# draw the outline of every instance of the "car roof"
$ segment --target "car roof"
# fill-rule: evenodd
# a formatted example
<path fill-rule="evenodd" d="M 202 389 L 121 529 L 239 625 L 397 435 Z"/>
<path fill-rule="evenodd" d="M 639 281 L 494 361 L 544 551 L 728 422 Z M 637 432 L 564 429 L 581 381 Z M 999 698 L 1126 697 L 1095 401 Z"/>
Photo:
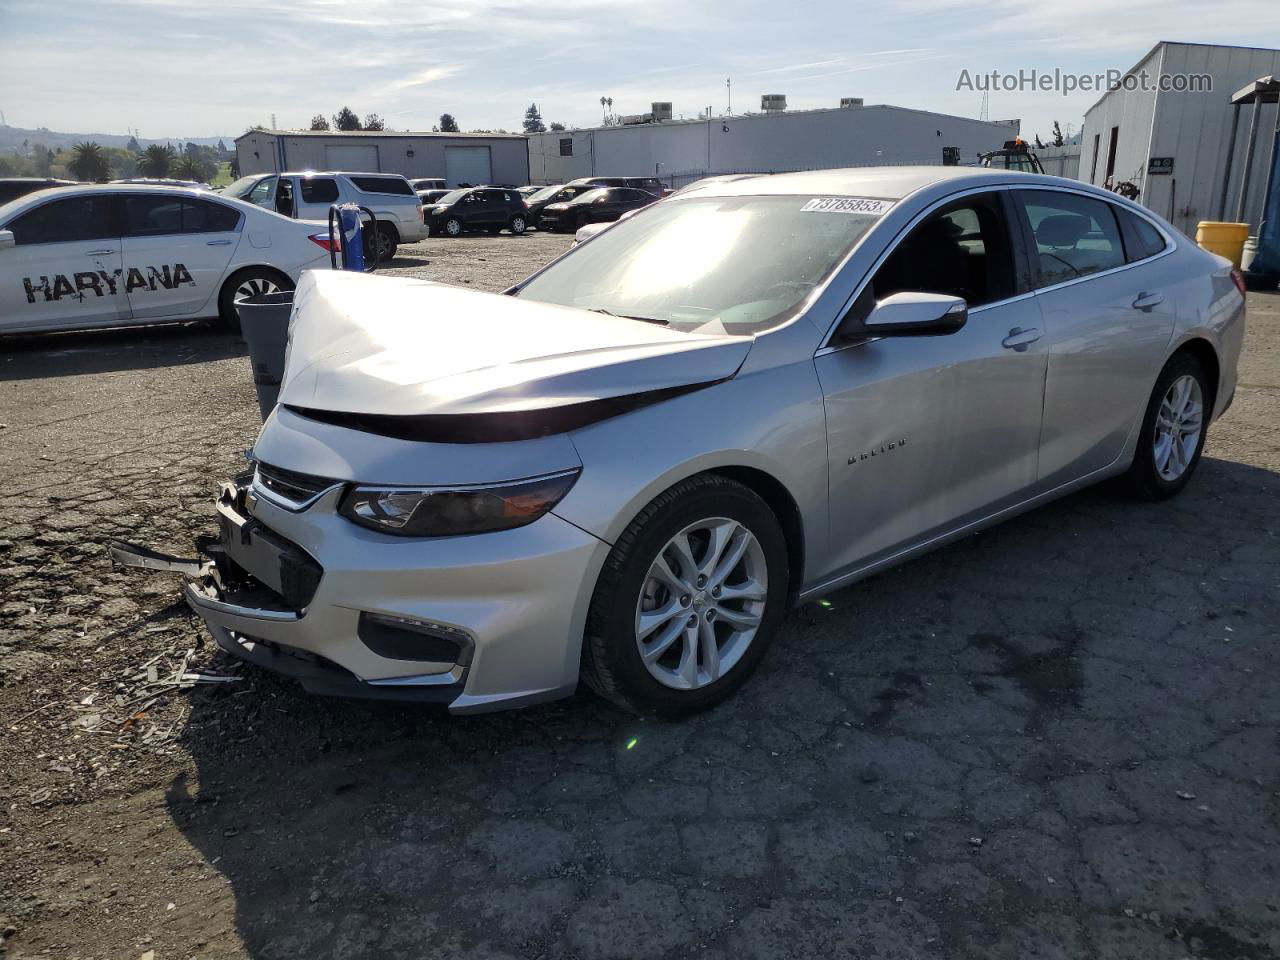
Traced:
<path fill-rule="evenodd" d="M 880 166 L 708 179 L 707 183 L 696 182 L 680 190 L 680 196 L 741 196 L 774 194 L 859 196 L 899 199 L 926 188 L 944 184 L 956 190 L 972 187 L 995 186 L 1002 183 L 1041 183 L 1045 185 L 1070 185 L 1084 190 L 1090 186 L 1077 181 L 1043 175 L 988 168 L 951 166 Z"/>
<path fill-rule="evenodd" d="M 226 203 L 238 206 L 253 206 L 233 198 L 223 196 L 207 188 L 197 188 L 152 184 L 83 184 L 45 189 L 32 192 L 0 206 L 0 210 L 7 215 L 38 204 L 48 197 L 64 199 L 85 194 L 153 194 L 165 196 L 182 196 L 205 200 L 217 198 Z"/>

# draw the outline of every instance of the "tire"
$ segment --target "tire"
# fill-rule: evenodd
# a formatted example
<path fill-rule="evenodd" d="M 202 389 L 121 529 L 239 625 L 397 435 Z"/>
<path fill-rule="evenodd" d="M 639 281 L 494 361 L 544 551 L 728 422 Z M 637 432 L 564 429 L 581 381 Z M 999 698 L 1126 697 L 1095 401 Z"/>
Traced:
<path fill-rule="evenodd" d="M 646 505 L 617 540 L 604 565 L 589 608 L 582 667 L 583 678 L 595 692 L 630 712 L 669 718 L 687 716 L 712 707 L 736 691 L 756 669 L 785 614 L 789 575 L 787 544 L 779 522 L 764 501 L 750 489 L 729 479 L 707 473 L 678 483 Z M 718 557 L 732 568 L 711 566 L 712 576 L 699 582 L 687 562 L 681 563 L 672 543 L 682 536 L 694 563 L 708 561 L 713 526 L 724 545 Z M 661 556 L 676 579 L 668 581 L 651 576 Z M 751 596 L 721 598 L 719 582 L 727 593 L 735 589 Z M 666 583 L 687 582 L 692 590 L 670 589 Z M 650 614 L 643 639 L 640 616 L 647 610 Z M 715 638 L 715 659 L 709 659 L 708 639 Z M 745 530 L 745 545 L 736 538 Z M 729 558 L 741 546 L 738 560 Z M 650 664 L 640 652 L 644 644 Z"/>
<path fill-rule="evenodd" d="M 510 220 L 509 229 L 512 234 L 516 236 L 524 234 L 528 226 L 525 218 L 521 215 L 516 215 Z"/>
<path fill-rule="evenodd" d="M 1200 361 L 1191 353 L 1179 352 L 1171 358 L 1157 379 L 1145 412 L 1133 463 L 1124 478 L 1130 493 L 1141 500 L 1156 501 L 1172 498 L 1187 485 L 1199 462 L 1203 448 L 1213 400 L 1209 380 Z M 1197 429 L 1193 439 L 1188 429 L 1194 423 Z M 1186 387 L 1186 399 L 1180 399 L 1182 387 Z"/>
<path fill-rule="evenodd" d="M 218 325 L 223 329 L 234 332 L 240 331 L 240 321 L 235 305 L 237 301 L 244 298 L 268 293 L 290 291 L 296 286 L 285 274 L 267 267 L 249 267 L 236 272 L 225 281 L 218 297 L 219 315 Z"/>
<path fill-rule="evenodd" d="M 462 221 L 456 217 L 451 217 L 443 222 L 443 231 L 446 236 L 453 237 L 458 237 L 462 235 L 464 228 Z"/>
<path fill-rule="evenodd" d="M 378 265 L 389 263 L 397 252 L 399 239 L 398 233 L 390 225 L 379 224 L 376 231 L 376 240 L 378 247 Z M 373 232 L 365 231 L 364 236 L 364 253 L 367 264 L 372 263 L 374 255 L 374 248 L 375 238 Z"/>

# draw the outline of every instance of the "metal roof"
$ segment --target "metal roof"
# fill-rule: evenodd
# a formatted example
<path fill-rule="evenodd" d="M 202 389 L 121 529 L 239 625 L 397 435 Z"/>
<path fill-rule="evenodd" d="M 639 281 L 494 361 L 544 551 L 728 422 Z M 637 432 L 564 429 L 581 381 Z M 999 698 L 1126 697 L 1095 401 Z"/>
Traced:
<path fill-rule="evenodd" d="M 477 139 L 492 138 L 503 139 L 525 139 L 525 134 L 503 133 L 416 131 L 395 131 L 387 130 L 379 131 L 287 130 L 255 128 L 235 138 L 234 143 L 252 135 L 265 135 L 294 138 L 311 137 L 346 138 L 353 139 L 370 138 Z"/>

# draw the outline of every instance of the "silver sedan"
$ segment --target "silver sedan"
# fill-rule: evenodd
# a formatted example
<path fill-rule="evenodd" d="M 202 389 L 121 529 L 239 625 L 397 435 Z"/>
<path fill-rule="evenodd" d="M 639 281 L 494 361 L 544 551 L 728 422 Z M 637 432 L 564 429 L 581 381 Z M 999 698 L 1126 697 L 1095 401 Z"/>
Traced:
<path fill-rule="evenodd" d="M 1245 321 L 1240 276 L 1147 209 L 1078 182 L 1002 171 L 931 167 L 816 172 L 710 181 L 645 210 L 584 242 L 501 296 L 403 278 L 313 272 L 300 284 L 282 399 L 256 442 L 254 475 L 227 486 L 219 506 L 224 535 L 186 591 L 223 648 L 325 692 L 434 700 L 466 713 L 569 695 L 581 679 L 623 708 L 673 717 L 709 707 L 734 691 L 757 668 L 787 609 L 1106 477 L 1119 477 L 1140 499 L 1173 497 L 1192 479 L 1210 423 L 1231 403 Z"/>

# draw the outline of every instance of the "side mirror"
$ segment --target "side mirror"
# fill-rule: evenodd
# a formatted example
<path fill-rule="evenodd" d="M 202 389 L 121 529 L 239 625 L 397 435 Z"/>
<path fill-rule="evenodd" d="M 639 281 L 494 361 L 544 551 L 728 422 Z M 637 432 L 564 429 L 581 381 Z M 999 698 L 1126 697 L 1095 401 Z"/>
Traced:
<path fill-rule="evenodd" d="M 893 294 L 877 302 L 864 314 L 857 303 L 843 320 L 837 332 L 837 339 L 844 340 L 867 338 L 947 335 L 959 331 L 967 322 L 967 302 L 962 298 L 948 295 L 913 291 L 906 291 Z"/>
<path fill-rule="evenodd" d="M 0 230 L 0 250 L 15 247 L 17 242 L 14 235 L 11 230 Z"/>

